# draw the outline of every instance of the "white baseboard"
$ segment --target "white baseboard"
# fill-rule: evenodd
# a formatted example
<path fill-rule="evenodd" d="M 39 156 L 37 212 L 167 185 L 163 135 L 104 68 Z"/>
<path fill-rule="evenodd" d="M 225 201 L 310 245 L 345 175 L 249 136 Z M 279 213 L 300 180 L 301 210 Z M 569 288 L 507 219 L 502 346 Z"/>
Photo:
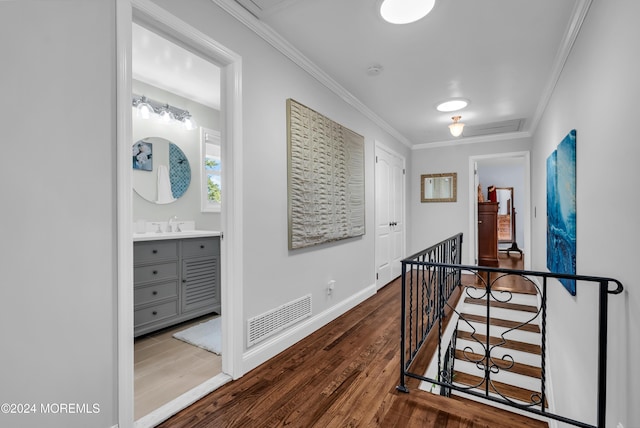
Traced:
<path fill-rule="evenodd" d="M 197 401 L 211 392 L 217 389 L 233 379 L 229 376 L 221 373 L 208 380 L 183 394 L 166 404 L 153 411 L 135 422 L 135 428 L 149 428 L 154 427 Z"/>
<path fill-rule="evenodd" d="M 325 325 L 359 304 L 376 294 L 377 288 L 375 283 L 355 294 L 323 312 L 311 317 L 288 329 L 282 333 L 267 340 L 263 343 L 256 345 L 243 354 L 243 362 L 242 373 L 246 373 L 288 348 Z"/>

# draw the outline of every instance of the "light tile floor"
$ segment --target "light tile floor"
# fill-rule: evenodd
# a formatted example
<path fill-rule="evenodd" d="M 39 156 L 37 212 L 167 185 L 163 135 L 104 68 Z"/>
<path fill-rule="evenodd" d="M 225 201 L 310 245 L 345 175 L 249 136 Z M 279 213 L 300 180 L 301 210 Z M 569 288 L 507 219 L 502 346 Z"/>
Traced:
<path fill-rule="evenodd" d="M 134 414 L 136 420 L 165 404 L 221 372 L 221 357 L 215 354 L 173 338 L 172 334 L 220 315 L 213 315 L 198 318 L 194 320 L 164 329 L 136 339 L 134 345 L 134 397 L 135 401 Z"/>

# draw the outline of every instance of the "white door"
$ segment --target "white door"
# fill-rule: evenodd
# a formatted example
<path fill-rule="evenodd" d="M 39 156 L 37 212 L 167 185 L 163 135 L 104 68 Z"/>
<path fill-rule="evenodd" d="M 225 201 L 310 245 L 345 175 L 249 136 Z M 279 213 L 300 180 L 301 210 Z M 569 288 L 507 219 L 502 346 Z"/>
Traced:
<path fill-rule="evenodd" d="M 404 256 L 404 188 L 405 163 L 404 158 L 387 150 L 380 145 L 376 145 L 375 154 L 376 158 L 375 177 L 375 197 L 376 205 L 375 209 L 376 237 L 376 284 L 379 289 L 401 274 L 401 261 Z"/>

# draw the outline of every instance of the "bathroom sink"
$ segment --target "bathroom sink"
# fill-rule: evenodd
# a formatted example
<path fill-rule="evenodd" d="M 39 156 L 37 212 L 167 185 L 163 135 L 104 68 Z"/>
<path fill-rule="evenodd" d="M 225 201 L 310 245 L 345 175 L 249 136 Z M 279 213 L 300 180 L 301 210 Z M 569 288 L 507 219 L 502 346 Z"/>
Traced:
<path fill-rule="evenodd" d="M 173 239 L 194 238 L 199 237 L 220 236 L 220 231 L 194 230 L 185 230 L 187 231 L 173 232 L 163 232 L 159 233 L 155 232 L 137 233 L 133 233 L 133 241 L 141 241 L 160 240 Z"/>

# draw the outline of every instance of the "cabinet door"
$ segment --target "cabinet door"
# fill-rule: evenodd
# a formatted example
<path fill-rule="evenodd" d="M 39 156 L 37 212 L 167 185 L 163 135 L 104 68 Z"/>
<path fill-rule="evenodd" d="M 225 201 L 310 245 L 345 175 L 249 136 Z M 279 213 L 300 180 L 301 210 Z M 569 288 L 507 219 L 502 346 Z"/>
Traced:
<path fill-rule="evenodd" d="M 478 205 L 478 264 L 482 266 L 490 266 L 497 267 L 499 264 L 497 256 L 498 254 L 497 229 L 497 204 L 493 203 L 482 203 Z"/>
<path fill-rule="evenodd" d="M 182 311 L 187 312 L 208 306 L 210 307 L 220 303 L 219 288 L 219 257 L 212 257 L 210 258 L 204 258 L 184 259 L 182 265 Z"/>

